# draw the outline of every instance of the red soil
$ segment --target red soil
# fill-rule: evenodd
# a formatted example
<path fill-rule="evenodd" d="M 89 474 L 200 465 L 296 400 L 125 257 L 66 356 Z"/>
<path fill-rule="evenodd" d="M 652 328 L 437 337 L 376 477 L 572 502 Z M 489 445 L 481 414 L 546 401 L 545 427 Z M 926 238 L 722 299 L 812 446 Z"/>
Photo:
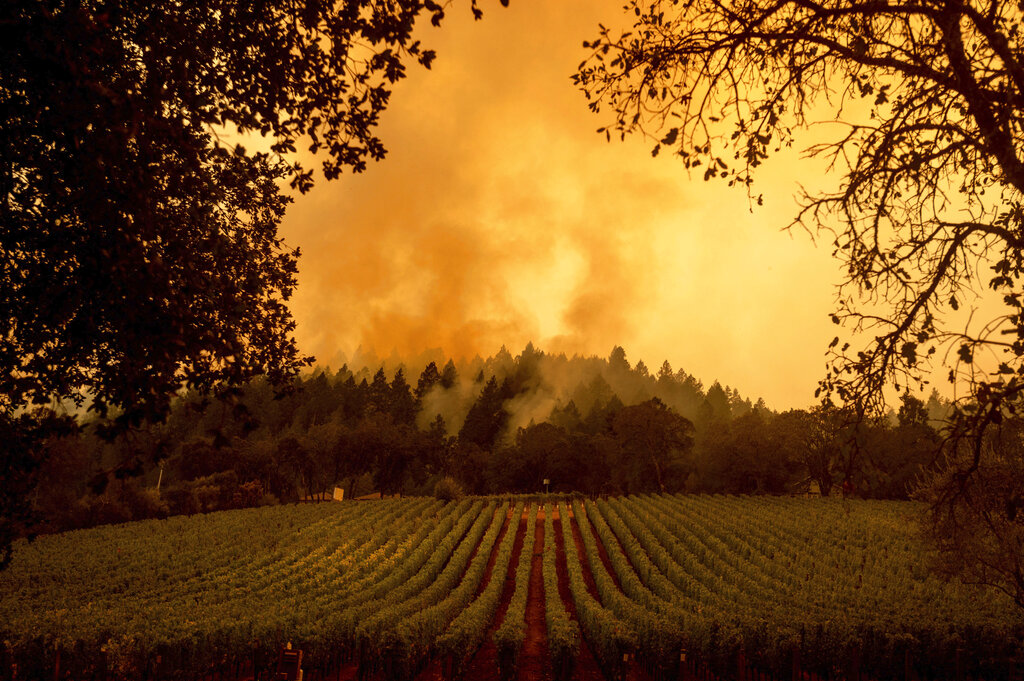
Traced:
<path fill-rule="evenodd" d="M 497 651 L 492 639 L 494 633 L 503 621 L 513 595 L 515 586 L 515 575 L 518 565 L 520 551 L 525 540 L 527 521 L 524 515 L 519 518 L 516 527 L 517 535 L 513 545 L 512 556 L 508 566 L 508 570 L 504 578 L 505 582 L 500 603 L 482 645 L 477 651 L 467 666 L 464 678 L 482 681 L 489 681 L 500 678 L 497 662 Z M 488 567 L 488 580 L 493 566 L 493 561 Z M 514 517 L 511 522 L 517 522 Z"/>
<path fill-rule="evenodd" d="M 512 513 L 511 508 L 506 515 L 506 519 L 493 545 L 484 574 L 478 586 L 474 599 L 480 595 L 486 588 L 489 582 L 498 556 L 499 548 L 506 534 L 510 528 L 514 527 L 514 531 L 518 532 L 518 525 L 513 525 Z"/>
<path fill-rule="evenodd" d="M 535 531 L 534 548 L 526 608 L 526 635 L 518 660 L 517 681 L 535 681 L 549 678 L 549 671 L 552 667 L 547 644 L 547 634 L 545 614 L 543 577 L 544 513 L 542 509 L 538 513 Z"/>
<path fill-rule="evenodd" d="M 561 524 L 561 518 L 555 521 L 556 549 L 556 564 L 559 592 L 567 611 L 572 619 L 578 621 L 576 608 L 571 596 L 568 579 L 567 561 Z M 600 669 L 588 643 L 584 636 L 581 640 L 579 653 L 574 665 L 572 678 L 581 681 L 595 681 L 605 679 Z M 588 590 L 592 589 L 592 577 Z M 585 572 L 585 577 L 589 576 L 589 572 Z M 566 522 L 572 522 L 567 517 Z"/>
<path fill-rule="evenodd" d="M 517 681 L 546 681 L 551 678 L 551 662 L 547 642 L 543 573 L 544 511 L 541 507 L 536 521 L 534 550 L 531 558 L 531 569 L 526 610 L 526 637 L 519 655 Z M 501 540 L 510 527 L 517 532 L 511 561 L 504 577 L 505 582 L 500 603 L 482 645 L 468 663 L 462 678 L 466 681 L 497 681 L 500 677 L 492 635 L 503 620 L 514 591 L 515 576 L 527 522 L 525 515 L 517 519 L 506 521 L 494 545 L 482 580 L 477 591 L 478 596 L 490 581 Z M 569 590 L 566 556 L 559 513 L 556 507 L 552 515 L 554 525 L 559 594 L 570 616 L 577 620 L 577 612 Z M 573 681 L 604 681 L 604 677 L 588 643 L 584 637 L 572 674 Z M 581 563 L 584 581 L 588 592 L 600 602 L 595 583 L 586 555 L 580 528 L 570 508 L 565 520 L 570 523 L 576 549 L 582 558 Z M 423 671 L 416 676 L 416 681 L 445 681 L 451 671 L 449 661 L 434 657 Z M 358 677 L 357 664 L 349 663 L 327 673 L 324 681 L 352 681 Z M 594 534 L 600 558 L 606 570 L 619 587 L 618 578 L 612 568 L 606 549 L 600 539 Z M 627 673 L 627 681 L 648 681 L 648 677 L 634 659 Z M 384 678 L 381 671 L 372 676 L 374 680 Z M 479 545 L 472 550 L 475 556 Z"/>
<path fill-rule="evenodd" d="M 590 593 L 600 602 L 602 602 L 597 592 L 595 583 L 588 560 L 583 558 L 586 554 L 580 527 L 573 515 L 572 530 L 575 544 L 581 558 L 581 563 L 584 580 Z M 598 554 L 605 570 L 612 578 L 617 588 L 621 591 L 621 585 L 618 578 L 613 569 L 605 547 L 591 526 L 589 530 L 598 548 Z M 627 673 L 627 681 L 647 681 L 650 677 L 640 666 L 634 655 L 630 661 Z"/>
<path fill-rule="evenodd" d="M 598 548 L 598 553 L 605 570 L 612 578 L 617 588 L 621 589 L 621 584 L 618 577 L 613 568 L 606 548 L 600 538 L 596 533 L 591 525 L 589 529 Z M 578 523 L 574 523 L 574 536 L 578 537 L 577 544 L 582 543 L 582 535 L 579 534 L 580 531 Z M 585 573 L 589 575 L 589 570 L 585 569 Z"/>
<path fill-rule="evenodd" d="M 584 581 L 589 592 L 599 602 L 601 602 L 591 570 L 586 556 L 586 552 L 578 522 L 571 522 L 571 528 L 576 548 L 580 557 Z M 605 568 L 611 573 L 613 578 L 616 576 L 611 571 L 610 563 L 605 562 Z M 598 540 L 599 554 L 604 552 L 604 548 Z M 607 560 L 606 553 L 603 559 Z M 619 586 L 617 579 L 616 586 Z"/>
<path fill-rule="evenodd" d="M 493 643 L 490 638 L 507 609 L 511 596 L 510 592 L 506 599 L 504 592 L 508 592 L 508 584 L 506 583 L 498 613 L 492 622 L 491 628 L 488 632 L 481 650 L 489 645 L 491 649 L 491 663 L 490 668 L 482 662 L 479 675 L 468 671 L 464 678 L 482 681 L 488 681 L 499 678 L 496 662 L 496 656 Z M 511 512 L 510 510 L 505 521 L 494 543 L 482 578 L 474 596 L 474 600 L 483 592 L 491 578 L 501 542 L 514 521 L 509 519 Z M 438 656 L 433 656 L 427 665 L 416 677 L 416 681 L 442 681 L 448 677 L 445 667 L 449 661 L 443 659 Z M 518 536 L 515 541 L 517 546 L 521 546 L 521 540 Z M 474 557 L 479 549 L 479 543 L 473 550 Z M 521 533 L 517 524 L 515 531 Z M 514 546 L 513 555 L 517 555 Z M 526 521 L 520 521 L 523 526 Z"/>

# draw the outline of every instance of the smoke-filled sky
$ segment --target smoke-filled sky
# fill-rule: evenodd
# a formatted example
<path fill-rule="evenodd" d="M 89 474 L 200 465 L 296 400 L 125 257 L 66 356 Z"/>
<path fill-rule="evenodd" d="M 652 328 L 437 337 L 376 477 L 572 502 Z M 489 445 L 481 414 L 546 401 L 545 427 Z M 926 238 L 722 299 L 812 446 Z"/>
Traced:
<path fill-rule="evenodd" d="M 751 211 L 745 193 L 688 176 L 680 163 L 664 157 L 652 160 L 648 141 L 608 142 L 594 131 L 609 120 L 592 114 L 569 78 L 585 55 L 581 41 L 596 36 L 598 24 L 625 26 L 620 0 L 513 0 L 508 10 L 487 2 L 483 21 L 473 22 L 466 2 L 451 9 L 442 29 L 422 29 L 420 38 L 439 55 L 430 72 L 415 66 L 396 89 L 379 131 L 390 154 L 363 174 L 324 183 L 292 204 L 282 231 L 289 245 L 301 248 L 299 287 L 292 302 L 300 348 L 336 368 L 339 355 L 362 345 L 382 354 L 412 355 L 436 346 L 453 356 L 492 355 L 503 343 L 515 354 L 530 340 L 544 351 L 604 355 L 622 344 L 632 364 L 641 358 L 654 372 L 664 359 L 709 383 L 717 379 L 777 409 L 810 406 L 834 329 L 829 320 L 838 269 L 826 245 L 816 249 L 806 233 L 781 231 L 794 215 L 797 187 L 817 174 L 814 167 L 794 154 L 771 161 L 759 177 L 766 204 Z"/>

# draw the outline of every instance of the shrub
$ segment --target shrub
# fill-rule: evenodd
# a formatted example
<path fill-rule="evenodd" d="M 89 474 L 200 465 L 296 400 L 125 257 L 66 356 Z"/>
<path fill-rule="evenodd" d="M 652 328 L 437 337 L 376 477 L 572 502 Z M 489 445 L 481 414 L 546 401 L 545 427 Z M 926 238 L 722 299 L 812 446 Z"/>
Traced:
<path fill-rule="evenodd" d="M 452 501 L 463 497 L 465 493 L 461 485 L 450 476 L 446 476 L 437 481 L 434 487 L 434 496 L 439 499 L 445 501 Z"/>

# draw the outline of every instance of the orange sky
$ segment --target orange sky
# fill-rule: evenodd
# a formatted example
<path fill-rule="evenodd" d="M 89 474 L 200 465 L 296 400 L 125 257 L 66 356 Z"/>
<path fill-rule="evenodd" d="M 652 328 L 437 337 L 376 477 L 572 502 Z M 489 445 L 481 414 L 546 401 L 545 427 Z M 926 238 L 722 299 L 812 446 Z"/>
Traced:
<path fill-rule="evenodd" d="M 431 72 L 415 67 L 396 89 L 380 130 L 390 155 L 363 174 L 320 184 L 292 205 L 281 230 L 289 245 L 301 248 L 299 287 L 292 301 L 301 349 L 336 367 L 339 350 L 350 354 L 361 343 L 381 354 L 410 354 L 438 346 L 451 355 L 493 354 L 503 343 L 515 354 L 530 340 L 545 351 L 607 355 L 614 345 L 623 345 L 631 362 L 641 359 L 655 371 L 664 359 L 709 383 L 717 379 L 777 409 L 809 406 L 823 369 L 825 348 L 836 332 L 828 317 L 839 272 L 826 247 L 816 249 L 807 234 L 780 231 L 794 215 L 797 185 L 816 175 L 814 167 L 791 154 L 765 165 L 757 190 L 765 194 L 765 205 L 750 211 L 745 193 L 688 177 L 682 165 L 668 158 L 651 159 L 648 141 L 607 142 L 594 131 L 608 121 L 591 113 L 569 78 L 585 55 L 581 41 L 596 36 L 596 24 L 622 25 L 621 0 L 513 0 L 507 10 L 487 1 L 484 20 L 474 23 L 466 6 L 452 8 L 442 29 L 423 31 L 422 39 L 439 54 Z"/>

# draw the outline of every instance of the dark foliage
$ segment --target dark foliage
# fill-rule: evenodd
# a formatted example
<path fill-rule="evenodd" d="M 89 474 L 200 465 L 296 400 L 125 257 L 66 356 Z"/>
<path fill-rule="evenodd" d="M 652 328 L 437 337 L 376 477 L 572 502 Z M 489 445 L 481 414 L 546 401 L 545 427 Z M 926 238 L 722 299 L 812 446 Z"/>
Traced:
<path fill-rule="evenodd" d="M 632 0 L 625 7 L 635 22 L 631 30 L 618 35 L 603 27 L 575 77 L 594 111 L 611 113 L 605 135 L 642 133 L 654 143 L 653 153 L 670 152 L 702 179 L 745 188 L 753 204 L 763 200 L 755 191 L 755 170 L 770 156 L 798 142 L 804 132 L 817 141 L 805 149 L 831 169 L 834 185 L 805 194 L 794 222 L 830 245 L 844 272 L 832 318 L 850 340 L 833 339 L 821 395 L 850 409 L 852 418 L 865 423 L 887 411 L 886 395 L 923 384 L 940 368 L 959 393 L 946 443 L 948 474 L 930 479 L 935 488 L 923 492 L 933 503 L 936 531 L 985 510 L 975 506 L 974 477 L 984 477 L 985 455 L 993 451 L 987 431 L 1024 411 L 1024 87 L 1021 3 L 974 0 L 927 0 L 911 3 L 799 0 L 756 2 Z M 1017 578 L 1018 600 L 1024 601 L 1024 583 Z M 967 534 L 984 527 L 968 523 Z"/>
<path fill-rule="evenodd" d="M 287 302 L 295 285 L 297 252 L 284 245 L 276 230 L 290 199 L 282 185 L 305 193 L 313 184 L 313 172 L 290 159 L 301 145 L 320 159 L 323 177 L 335 178 L 346 168 L 359 172 L 386 152 L 374 129 L 409 61 L 429 67 L 435 55 L 410 39 L 415 20 L 425 14 L 437 25 L 444 11 L 434 0 L 259 3 L 219 0 L 164 2 L 46 0 L 3 4 L 0 13 L 0 320 L 0 430 L 6 432 L 0 526 L 19 525 L 38 456 L 39 419 L 30 423 L 25 411 L 37 407 L 89 409 L 109 435 L 166 417 L 172 397 L 181 390 L 221 393 L 260 374 L 283 385 L 310 361 L 297 352 Z M 263 135 L 270 151 L 253 153 L 223 139 L 236 131 Z"/>
<path fill-rule="evenodd" d="M 857 426 L 855 448 L 848 443 L 844 414 L 836 409 L 795 410 L 778 414 L 716 383 L 705 397 L 692 375 L 664 371 L 656 378 L 630 367 L 620 351 L 617 364 L 597 358 L 551 356 L 530 348 L 517 357 L 500 355 L 458 368 L 450 361 L 451 384 L 436 380 L 416 396 L 401 367 L 316 372 L 294 380 L 291 392 L 282 396 L 262 377 L 245 385 L 234 405 L 191 395 L 176 403 L 167 421 L 105 441 L 91 434 L 49 438 L 35 509 L 47 531 L 102 522 L 329 497 L 334 486 L 344 488 L 346 498 L 373 491 L 394 494 L 541 492 L 549 479 L 551 491 L 614 494 L 653 492 L 806 493 L 812 488 L 861 497 L 906 498 L 913 483 L 928 469 L 936 437 L 928 411 L 940 411 L 943 403 L 933 396 L 927 406 L 907 395 L 901 414 Z M 427 386 L 437 374 L 436 363 L 425 367 L 418 385 Z M 128 461 L 142 467 L 140 476 L 118 476 Z M 458 381 L 483 371 L 486 380 Z M 651 397 L 627 402 L 619 394 Z M 576 383 L 557 384 L 562 376 L 574 376 Z M 576 402 L 591 405 L 581 412 Z"/>

